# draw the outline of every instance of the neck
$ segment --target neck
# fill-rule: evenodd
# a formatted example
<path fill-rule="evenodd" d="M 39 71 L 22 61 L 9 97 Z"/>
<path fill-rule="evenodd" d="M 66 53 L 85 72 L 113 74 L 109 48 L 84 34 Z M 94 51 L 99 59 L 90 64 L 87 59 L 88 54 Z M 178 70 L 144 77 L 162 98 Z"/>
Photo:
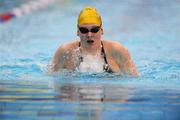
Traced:
<path fill-rule="evenodd" d="M 99 46 L 95 47 L 85 47 L 81 46 L 80 49 L 81 53 L 85 55 L 94 55 L 101 54 L 101 53 L 102 48 L 100 44 Z"/>

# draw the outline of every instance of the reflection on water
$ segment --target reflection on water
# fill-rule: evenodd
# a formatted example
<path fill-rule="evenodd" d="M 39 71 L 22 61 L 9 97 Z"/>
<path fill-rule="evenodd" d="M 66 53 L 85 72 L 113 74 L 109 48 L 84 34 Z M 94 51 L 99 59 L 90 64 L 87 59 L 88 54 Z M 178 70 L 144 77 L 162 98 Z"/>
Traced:
<path fill-rule="evenodd" d="M 37 119 L 49 120 L 60 119 L 65 119 L 70 120 L 74 119 L 85 120 L 96 120 L 125 119 L 129 120 L 136 119 L 146 119 L 146 116 L 153 112 L 152 118 L 157 119 L 160 117 L 161 119 L 171 118 L 171 120 L 178 120 L 179 116 L 178 115 L 180 103 L 179 99 L 180 93 L 178 89 L 158 88 L 153 85 L 152 88 L 148 87 L 149 88 L 142 87 L 138 88 L 129 83 L 134 82 L 130 80 L 128 84 L 122 84 L 123 82 L 116 81 L 116 85 L 114 81 L 112 81 L 103 83 L 100 79 L 103 79 L 94 76 L 90 78 L 95 79 L 94 83 L 89 81 L 85 83 L 82 81 L 70 80 L 73 79 L 66 76 L 66 81 L 56 80 L 17 80 L 0 80 L 0 117 L 4 120 L 18 119 L 19 120 L 24 119 L 28 120 Z M 85 79 L 90 79 L 89 77 L 81 76 Z"/>
<path fill-rule="evenodd" d="M 14 101 L 26 101 L 41 100 L 52 99 L 53 95 L 48 93 L 50 92 L 52 88 L 51 87 L 51 82 L 49 81 L 41 81 L 35 82 L 37 81 L 19 80 L 11 80 L 13 81 L 5 80 L 0 80 L 1 84 L 0 85 L 0 100 L 1 102 Z"/>
<path fill-rule="evenodd" d="M 59 98 L 57 100 L 69 102 L 73 102 L 74 101 L 79 102 L 79 104 L 77 108 L 77 116 L 79 120 L 102 120 L 103 115 L 103 111 L 104 107 L 102 103 L 105 102 L 121 103 L 125 103 L 128 100 L 129 94 L 132 90 L 131 88 L 117 85 L 111 85 L 103 84 L 105 85 L 99 84 L 77 84 L 67 83 L 69 84 L 65 84 L 58 86 L 60 84 L 55 84 L 55 91 L 61 93 L 55 98 Z"/>
<path fill-rule="evenodd" d="M 0 80 L 1 84 L 0 85 L 0 116 L 3 116 L 4 119 L 9 119 L 13 118 L 20 119 L 27 119 L 40 118 L 53 119 L 61 117 L 69 119 L 75 118 L 81 120 L 101 120 L 103 116 L 104 105 L 103 104 L 104 102 L 121 103 L 125 103 L 127 100 L 132 89 L 128 87 L 118 86 L 120 85 L 96 84 L 68 83 L 64 83 L 57 81 L 43 81 L 30 80 L 32 81 L 26 80 L 11 80 L 13 81 L 5 80 Z"/>
<path fill-rule="evenodd" d="M 116 102 L 121 103 L 119 102 L 124 102 L 128 99 L 128 95 L 132 90 L 133 89 L 126 86 L 127 87 L 125 87 L 117 85 L 113 85 L 101 84 L 102 85 L 94 84 L 75 84 L 67 83 L 69 84 L 60 85 L 62 86 L 57 86 L 58 84 L 55 85 L 55 91 L 59 91 L 60 93 L 60 95 L 56 97 L 63 101 L 91 101 L 108 102 Z"/>

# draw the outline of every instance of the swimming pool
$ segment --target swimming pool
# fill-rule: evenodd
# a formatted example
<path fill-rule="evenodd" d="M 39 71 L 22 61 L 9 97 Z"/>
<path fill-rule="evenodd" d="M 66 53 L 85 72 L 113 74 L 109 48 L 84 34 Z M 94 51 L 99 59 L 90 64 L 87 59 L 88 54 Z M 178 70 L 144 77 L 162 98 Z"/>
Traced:
<path fill-rule="evenodd" d="M 54 4 L 43 9 L 26 14 L 18 18 L 13 19 L 5 23 L 0 24 L 0 119 L 5 120 L 59 120 L 73 120 L 77 119 L 88 120 L 180 120 L 180 102 L 180 39 L 179 35 L 180 31 L 179 14 L 180 4 L 177 0 L 172 1 L 168 0 L 158 2 L 154 0 L 145 2 L 136 0 L 132 1 L 128 0 L 126 2 L 122 0 L 106 1 L 88 1 L 57 0 Z M 93 5 L 99 10 L 102 16 L 105 33 L 104 38 L 117 41 L 127 46 L 141 74 L 140 78 L 128 77 L 122 77 L 105 73 L 101 74 L 75 73 L 62 73 L 52 76 L 46 73 L 47 67 L 55 51 L 59 45 L 77 38 L 76 33 L 76 21 L 78 13 L 86 5 Z M 11 5 L 3 0 L 0 4 L 1 12 L 3 12 L 18 6 L 25 3 L 20 0 L 15 0 Z"/>

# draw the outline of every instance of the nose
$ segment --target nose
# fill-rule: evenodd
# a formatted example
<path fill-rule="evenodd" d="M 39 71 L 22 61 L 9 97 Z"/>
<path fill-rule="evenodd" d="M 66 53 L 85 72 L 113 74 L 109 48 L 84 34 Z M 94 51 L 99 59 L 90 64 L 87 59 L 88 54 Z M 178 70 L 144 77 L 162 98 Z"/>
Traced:
<path fill-rule="evenodd" d="M 91 31 L 90 33 L 89 31 L 87 34 L 88 37 L 91 37 L 92 35 Z"/>

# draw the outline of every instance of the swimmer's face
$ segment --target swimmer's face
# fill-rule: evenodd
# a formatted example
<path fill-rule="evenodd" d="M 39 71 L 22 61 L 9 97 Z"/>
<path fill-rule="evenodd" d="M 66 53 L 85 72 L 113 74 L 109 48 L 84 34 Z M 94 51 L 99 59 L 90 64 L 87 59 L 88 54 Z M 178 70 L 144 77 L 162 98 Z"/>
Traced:
<path fill-rule="evenodd" d="M 84 25 L 80 25 L 78 29 L 78 32 L 77 33 L 80 38 L 82 44 L 84 44 L 86 46 L 99 45 L 101 41 L 101 35 L 103 34 L 103 30 L 102 27 L 92 24 L 88 24 Z"/>

